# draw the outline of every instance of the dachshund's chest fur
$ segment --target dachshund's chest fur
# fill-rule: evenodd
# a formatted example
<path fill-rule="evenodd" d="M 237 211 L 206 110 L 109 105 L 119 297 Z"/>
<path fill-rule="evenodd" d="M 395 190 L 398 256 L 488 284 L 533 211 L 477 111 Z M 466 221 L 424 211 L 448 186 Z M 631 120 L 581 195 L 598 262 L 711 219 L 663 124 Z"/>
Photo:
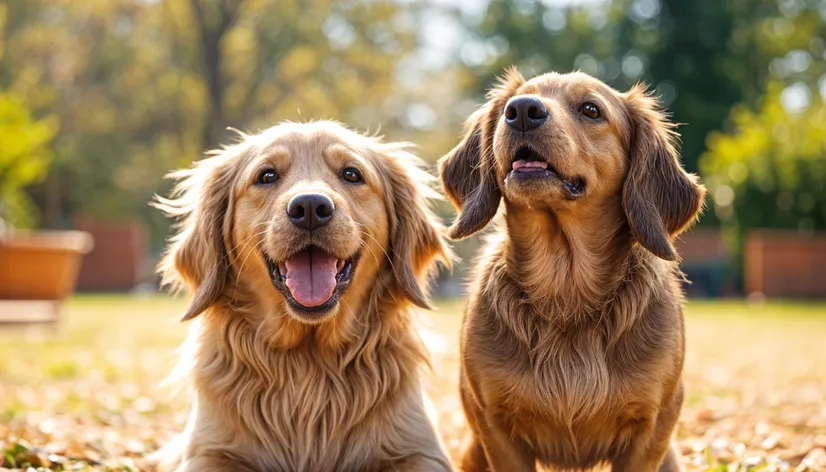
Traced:
<path fill-rule="evenodd" d="M 626 308 L 621 306 L 565 329 L 552 322 L 565 314 L 535 312 L 536 308 L 526 303 L 500 303 L 492 294 L 503 294 L 509 290 L 496 284 L 507 283 L 488 278 L 476 287 L 488 287 L 472 293 L 463 330 L 464 385 L 470 388 L 481 414 L 512 437 L 522 442 L 540 462 L 564 469 L 588 468 L 612 459 L 624 450 L 630 441 L 651 436 L 664 394 L 678 382 L 682 356 L 682 317 L 652 297 L 631 320 L 616 321 L 616 317 L 628 315 L 617 311 Z M 470 392 L 463 392 L 466 402 Z"/>
<path fill-rule="evenodd" d="M 581 344 L 564 339 L 564 335 L 553 341 L 559 344 L 552 347 L 537 347 L 532 353 L 528 346 L 512 345 L 512 357 L 501 357 L 502 352 L 466 362 L 469 373 L 476 362 L 486 363 L 483 379 L 478 380 L 476 389 L 485 408 L 494 415 L 494 421 L 511 435 L 525 442 L 540 461 L 572 468 L 589 467 L 608 459 L 624 447 L 635 435 L 644 434 L 652 427 L 657 413 L 657 402 L 661 392 L 661 386 L 652 385 L 650 390 L 641 389 L 627 373 L 613 366 L 602 349 L 594 349 L 594 344 Z M 486 336 L 477 336 L 475 340 L 488 346 L 503 345 L 501 337 L 493 336 L 486 342 Z M 638 365 L 644 368 L 646 363 L 656 363 L 652 360 Z M 479 346 L 467 346 L 472 349 Z"/>

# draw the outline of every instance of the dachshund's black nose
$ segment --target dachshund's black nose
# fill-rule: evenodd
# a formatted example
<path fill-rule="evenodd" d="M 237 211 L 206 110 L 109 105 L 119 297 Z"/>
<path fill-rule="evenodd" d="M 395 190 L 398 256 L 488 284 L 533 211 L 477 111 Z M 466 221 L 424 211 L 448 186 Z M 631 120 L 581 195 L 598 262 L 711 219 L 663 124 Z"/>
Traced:
<path fill-rule="evenodd" d="M 292 223 L 300 228 L 311 231 L 325 225 L 332 219 L 335 209 L 334 203 L 329 197 L 319 194 L 300 194 L 293 197 L 289 202 L 287 208 L 287 213 L 289 218 Z"/>
<path fill-rule="evenodd" d="M 513 97 L 509 100 L 505 107 L 504 113 L 506 122 L 510 127 L 518 131 L 526 132 L 536 128 L 543 124 L 547 119 L 549 114 L 541 100 L 534 96 L 525 95 Z"/>

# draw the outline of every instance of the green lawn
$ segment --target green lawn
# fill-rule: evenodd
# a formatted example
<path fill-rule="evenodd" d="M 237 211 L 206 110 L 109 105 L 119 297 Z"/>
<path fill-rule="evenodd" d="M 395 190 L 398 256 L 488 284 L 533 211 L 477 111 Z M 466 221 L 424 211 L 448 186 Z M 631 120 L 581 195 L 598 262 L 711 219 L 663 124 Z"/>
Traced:
<path fill-rule="evenodd" d="M 0 452 L 0 470 L 28 463 L 59 469 L 71 466 L 129 471 L 135 458 L 155 448 L 181 427 L 185 416 L 186 399 L 158 385 L 174 364 L 173 350 L 184 338 L 186 326 L 176 321 L 185 300 L 162 297 L 80 296 L 65 304 L 64 321 L 57 331 L 39 328 L 0 328 Z M 678 435 L 689 470 L 794 470 L 803 461 L 814 461 L 826 443 L 826 303 L 771 302 L 758 305 L 735 302 L 692 301 L 687 305 L 688 351 L 685 378 L 689 392 Z M 422 315 L 422 336 L 433 353 L 434 378 L 430 381 L 430 391 L 440 413 L 440 428 L 451 453 L 456 455 L 465 429 L 456 393 L 457 339 L 461 317 L 461 301 L 440 302 L 438 311 Z M 807 470 L 825 470 L 814 465 Z"/>

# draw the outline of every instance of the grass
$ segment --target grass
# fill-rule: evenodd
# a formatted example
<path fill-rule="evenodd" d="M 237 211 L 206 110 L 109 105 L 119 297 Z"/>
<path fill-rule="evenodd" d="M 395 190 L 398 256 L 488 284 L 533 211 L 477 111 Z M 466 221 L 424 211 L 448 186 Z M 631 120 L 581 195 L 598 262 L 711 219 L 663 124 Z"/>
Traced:
<path fill-rule="evenodd" d="M 39 466 L 46 470 L 135 470 L 134 460 L 157 447 L 180 429 L 185 418 L 186 400 L 158 386 L 174 362 L 173 351 L 183 338 L 186 326 L 176 321 L 185 301 L 166 297 L 81 296 L 66 302 L 62 327 L 56 331 L 40 328 L 0 328 L 0 469 Z M 736 301 L 691 301 L 686 308 L 688 347 L 685 375 L 688 394 L 678 433 L 687 468 L 695 471 L 826 470 L 826 303 L 773 302 L 754 304 Z M 452 455 L 457 457 L 465 426 L 456 390 L 457 338 L 461 321 L 461 301 L 440 302 L 438 311 L 422 315 L 422 335 L 433 355 L 434 372 L 428 388 L 440 414 L 440 431 Z"/>

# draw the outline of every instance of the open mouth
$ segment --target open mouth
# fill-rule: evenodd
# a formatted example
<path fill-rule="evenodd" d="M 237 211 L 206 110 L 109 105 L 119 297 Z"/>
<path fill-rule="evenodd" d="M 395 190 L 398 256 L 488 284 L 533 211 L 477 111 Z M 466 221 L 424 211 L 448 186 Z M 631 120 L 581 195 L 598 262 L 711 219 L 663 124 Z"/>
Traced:
<path fill-rule="evenodd" d="M 358 254 L 348 259 L 338 259 L 317 246 L 309 246 L 292 255 L 284 261 L 274 261 L 265 255 L 273 285 L 284 294 L 291 307 L 300 312 L 323 312 L 333 308 L 351 280 L 358 260 Z"/>
<path fill-rule="evenodd" d="M 531 149 L 523 146 L 518 149 L 514 155 L 512 163 L 512 170 L 510 174 L 522 178 L 542 178 L 551 177 L 560 181 L 567 192 L 573 196 L 579 196 L 585 191 L 585 183 L 581 178 L 573 177 L 571 178 L 563 176 L 543 157 L 538 153 Z"/>

